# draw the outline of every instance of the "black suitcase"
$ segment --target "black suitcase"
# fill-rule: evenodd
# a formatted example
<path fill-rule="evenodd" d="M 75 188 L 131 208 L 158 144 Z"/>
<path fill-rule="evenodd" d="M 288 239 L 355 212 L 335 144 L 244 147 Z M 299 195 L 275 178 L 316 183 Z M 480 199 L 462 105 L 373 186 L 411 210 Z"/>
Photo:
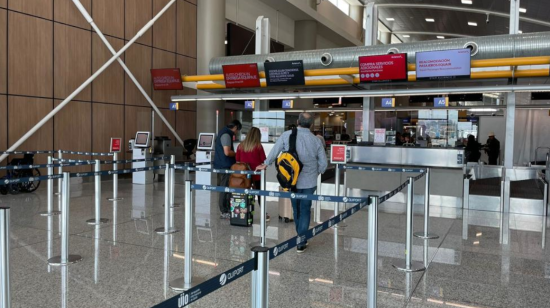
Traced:
<path fill-rule="evenodd" d="M 231 225 L 240 226 L 250 227 L 253 223 L 254 207 L 254 196 L 247 195 L 243 194 L 233 193 L 230 199 L 230 215 L 231 213 L 230 222 Z"/>

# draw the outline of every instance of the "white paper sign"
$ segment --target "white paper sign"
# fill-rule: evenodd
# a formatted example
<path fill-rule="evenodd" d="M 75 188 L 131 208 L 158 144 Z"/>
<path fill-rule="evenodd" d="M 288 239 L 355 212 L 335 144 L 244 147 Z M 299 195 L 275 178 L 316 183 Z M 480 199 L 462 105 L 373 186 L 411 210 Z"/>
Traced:
<path fill-rule="evenodd" d="M 260 127 L 261 137 L 261 142 L 269 142 L 269 127 Z"/>
<path fill-rule="evenodd" d="M 386 142 L 386 129 L 382 129 L 378 128 L 380 129 L 375 129 L 374 138 L 374 144 L 385 144 Z"/>

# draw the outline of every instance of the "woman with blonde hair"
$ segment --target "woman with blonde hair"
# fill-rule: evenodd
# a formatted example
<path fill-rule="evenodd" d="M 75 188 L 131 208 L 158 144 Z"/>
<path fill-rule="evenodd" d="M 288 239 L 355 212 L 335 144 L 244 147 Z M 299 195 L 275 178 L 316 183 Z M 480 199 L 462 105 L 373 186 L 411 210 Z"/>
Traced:
<path fill-rule="evenodd" d="M 256 167 L 260 165 L 265 161 L 266 157 L 264 150 L 261 143 L 261 133 L 259 129 L 253 126 L 248 133 L 245 140 L 238 146 L 236 153 L 236 162 L 246 163 L 250 166 L 251 170 L 256 170 Z M 254 175 L 252 179 L 255 187 L 255 189 L 260 189 L 261 185 L 260 181 L 261 179 L 260 175 Z M 270 216 L 266 214 L 266 221 L 270 221 Z M 258 195 L 258 203 L 261 207 L 260 198 Z"/>

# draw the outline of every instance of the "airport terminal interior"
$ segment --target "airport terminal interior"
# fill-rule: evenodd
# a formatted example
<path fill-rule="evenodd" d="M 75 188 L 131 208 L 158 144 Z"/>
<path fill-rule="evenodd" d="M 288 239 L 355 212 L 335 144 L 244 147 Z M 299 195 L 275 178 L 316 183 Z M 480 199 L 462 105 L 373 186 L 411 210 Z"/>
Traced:
<path fill-rule="evenodd" d="M 550 252 L 547 248 L 550 158 L 550 0 L 0 0 L 0 308 L 21 307 L 248 307 L 535 308 L 550 307 Z"/>

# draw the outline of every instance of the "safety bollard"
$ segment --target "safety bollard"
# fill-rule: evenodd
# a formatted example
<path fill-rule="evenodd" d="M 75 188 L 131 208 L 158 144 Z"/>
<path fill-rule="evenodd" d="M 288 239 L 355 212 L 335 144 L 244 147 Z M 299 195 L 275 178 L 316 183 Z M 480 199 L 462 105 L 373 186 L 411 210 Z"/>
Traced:
<path fill-rule="evenodd" d="M 430 201 L 429 203 L 430 195 L 430 168 L 426 168 L 425 181 L 425 189 L 424 212 L 424 229 L 422 232 L 418 232 L 414 234 L 414 236 L 423 239 L 435 239 L 439 238 L 439 236 L 435 234 L 430 234 L 429 231 L 429 211 Z"/>
<path fill-rule="evenodd" d="M 409 176 L 408 184 L 407 207 L 406 247 L 405 252 L 405 260 L 398 260 L 393 266 L 397 269 L 401 271 L 410 272 L 415 272 L 425 270 L 425 268 L 423 264 L 419 262 L 412 262 L 412 250 L 413 246 L 412 244 L 413 238 L 412 234 L 413 220 L 413 211 L 414 189 L 414 178 Z"/>
<path fill-rule="evenodd" d="M 370 208 L 368 212 L 368 264 L 367 291 L 367 308 L 377 308 L 377 287 L 378 273 L 377 269 L 378 263 L 378 204 L 379 200 L 377 196 L 369 196 Z"/>
<path fill-rule="evenodd" d="M 118 197 L 118 174 L 115 172 L 118 171 L 118 162 L 117 164 L 118 158 L 118 153 L 113 151 L 113 196 L 112 198 L 108 198 L 109 201 L 121 201 L 123 198 Z"/>
<path fill-rule="evenodd" d="M 155 229 L 156 233 L 163 235 L 171 234 L 180 231 L 171 227 L 171 207 L 169 206 L 170 202 L 170 175 L 171 171 L 169 162 L 165 164 L 165 201 L 164 205 L 165 210 L 164 221 L 164 227 L 162 227 Z"/>
<path fill-rule="evenodd" d="M 109 222 L 109 219 L 101 218 L 101 174 L 100 176 L 101 170 L 101 164 L 100 160 L 95 160 L 95 173 L 94 177 L 95 185 L 95 218 L 90 219 L 86 221 L 89 225 L 96 225 L 103 224 Z"/>
<path fill-rule="evenodd" d="M 9 308 L 11 304 L 10 291 L 10 242 L 10 207 L 0 207 L 0 273 L 1 277 L 0 282 L 1 294 L 1 307 L 5 308 Z"/>
<path fill-rule="evenodd" d="M 192 276 L 192 266 L 193 236 L 192 238 L 193 230 L 193 207 L 191 185 L 191 181 L 186 181 L 185 184 L 185 225 L 184 236 L 185 234 L 184 245 L 184 277 L 173 280 L 170 284 L 170 288 L 176 291 L 185 291 L 203 282 L 204 280 Z"/>
<path fill-rule="evenodd" d="M 336 164 L 335 177 L 335 196 L 339 196 L 340 194 L 340 171 L 339 164 Z M 338 216 L 339 212 L 339 203 L 337 202 L 335 203 L 334 204 L 334 217 Z M 332 227 L 335 229 L 338 229 L 338 224 L 336 224 Z"/>
<path fill-rule="evenodd" d="M 267 308 L 269 300 L 268 299 L 268 282 L 269 260 L 268 253 L 269 255 L 269 248 L 265 247 L 256 247 L 252 248 L 253 253 L 254 252 L 257 259 L 256 279 L 256 283 L 255 288 L 251 291 L 256 293 L 255 298 L 255 303 L 253 303 L 254 307 L 259 308 Z"/>
<path fill-rule="evenodd" d="M 62 191 L 62 178 L 58 179 L 58 190 L 56 194 L 57 195 L 61 195 Z M 61 164 L 63 155 L 62 154 L 62 150 L 58 150 L 58 163 Z M 58 168 L 58 174 L 63 174 L 63 169 L 61 165 Z"/>
<path fill-rule="evenodd" d="M 175 167 L 174 167 L 176 162 L 175 159 L 175 155 L 171 155 L 170 160 L 171 169 L 170 176 L 170 205 L 172 208 L 176 208 L 181 206 L 181 204 L 177 203 L 175 203 Z M 172 223 L 173 221 L 173 216 L 172 218 Z M 170 225 L 173 227 L 173 224 Z"/>
<path fill-rule="evenodd" d="M 78 262 L 82 260 L 82 257 L 79 255 L 69 255 L 69 245 L 68 241 L 69 235 L 69 219 L 70 197 L 70 173 L 67 172 L 63 173 L 62 192 L 61 225 L 61 255 L 48 259 L 48 264 L 58 266 L 66 265 Z"/>
<path fill-rule="evenodd" d="M 59 215 L 61 211 L 54 211 L 53 208 L 54 184 L 53 182 L 54 180 L 50 178 L 53 174 L 54 167 L 48 167 L 47 170 L 49 179 L 47 181 L 47 210 L 48 211 L 39 213 L 39 215 L 44 216 L 52 216 Z M 48 155 L 47 162 L 48 166 L 53 164 L 53 159 L 50 155 L 49 157 Z"/>

